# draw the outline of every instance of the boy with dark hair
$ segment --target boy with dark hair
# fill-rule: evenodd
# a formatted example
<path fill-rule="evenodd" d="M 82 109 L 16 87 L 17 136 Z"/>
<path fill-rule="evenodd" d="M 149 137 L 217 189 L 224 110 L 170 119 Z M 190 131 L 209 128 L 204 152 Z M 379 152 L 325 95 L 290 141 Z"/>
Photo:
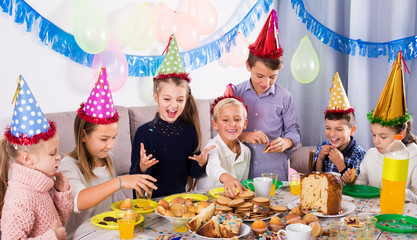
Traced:
<path fill-rule="evenodd" d="M 331 89 L 331 94 L 328 108 L 325 113 L 325 133 L 327 140 L 320 143 L 315 152 L 313 159 L 313 170 L 327 172 L 336 172 L 341 174 L 342 181 L 346 184 L 352 184 L 356 179 L 357 174 L 359 174 L 360 164 L 366 152 L 356 143 L 353 136 L 356 131 L 354 109 L 351 107 L 338 74 L 336 71 Z"/>
<path fill-rule="evenodd" d="M 300 141 L 300 130 L 297 120 L 295 106 L 293 98 L 290 92 L 277 84 L 276 81 L 279 70 L 283 67 L 282 50 L 278 42 L 276 13 L 273 9 L 268 18 L 255 43 L 249 46 L 250 52 L 246 64 L 248 70 L 251 76 L 250 80 L 241 83 L 236 86 L 235 94 L 243 99 L 248 108 L 248 124 L 246 130 L 240 135 L 239 139 L 246 144 L 251 150 L 251 161 L 250 165 L 249 178 L 258 177 L 263 173 L 278 173 L 278 179 L 286 181 L 288 178 L 288 158 L 291 151 Z M 257 144 L 263 144 L 258 147 Z"/>

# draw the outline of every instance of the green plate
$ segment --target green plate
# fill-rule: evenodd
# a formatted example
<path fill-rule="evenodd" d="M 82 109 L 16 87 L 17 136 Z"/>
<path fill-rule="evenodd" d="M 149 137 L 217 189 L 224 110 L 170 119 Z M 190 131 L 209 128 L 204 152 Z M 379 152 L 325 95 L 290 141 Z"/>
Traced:
<path fill-rule="evenodd" d="M 417 232 L 417 219 L 413 217 L 403 215 L 391 214 L 381 214 L 374 217 L 377 218 L 376 226 L 386 231 L 400 233 L 412 233 Z"/>
<path fill-rule="evenodd" d="M 251 191 L 255 191 L 254 187 L 253 186 L 253 179 L 249 179 L 245 180 L 241 182 L 244 187 L 245 185 L 245 187 L 250 189 Z M 276 189 L 282 186 L 284 184 L 281 181 L 277 180 L 275 187 Z M 247 184 L 250 182 L 252 182 L 252 184 L 250 185 Z"/>
<path fill-rule="evenodd" d="M 343 194 L 348 195 L 353 197 L 364 198 L 372 198 L 379 197 L 380 193 L 380 192 L 379 188 L 374 187 L 365 185 L 344 185 L 342 190 Z"/>

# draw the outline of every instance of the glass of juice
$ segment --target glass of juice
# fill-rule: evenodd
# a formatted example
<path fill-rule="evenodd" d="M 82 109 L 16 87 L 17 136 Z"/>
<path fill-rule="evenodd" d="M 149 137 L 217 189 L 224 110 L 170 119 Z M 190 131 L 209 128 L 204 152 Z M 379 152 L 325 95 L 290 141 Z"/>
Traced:
<path fill-rule="evenodd" d="M 374 236 L 375 225 L 377 221 L 377 220 L 374 216 L 366 215 L 360 215 L 356 217 L 359 224 L 360 225 L 365 229 L 359 230 L 361 233 L 358 239 L 360 239 L 361 236 L 363 240 L 364 239 L 368 239 L 372 240 Z M 358 233 L 358 229 L 357 227 L 356 230 Z"/>
<path fill-rule="evenodd" d="M 174 215 L 173 220 L 174 231 L 179 232 L 185 232 L 188 230 L 187 229 L 186 225 L 188 221 L 188 217 L 184 217 L 184 215 L 187 211 L 187 208 L 185 204 L 181 204 L 177 203 L 172 205 L 171 208 L 173 215 Z"/>
<path fill-rule="evenodd" d="M 289 181 L 290 179 L 289 185 L 291 189 L 291 194 L 296 195 L 300 195 L 301 190 L 300 185 L 300 181 L 301 177 L 305 174 L 301 173 L 292 173 L 291 172 Z"/>
<path fill-rule="evenodd" d="M 148 189 L 152 192 L 148 193 L 143 189 L 141 189 L 142 196 L 141 197 L 138 191 L 136 191 L 137 203 L 137 207 L 142 208 L 149 207 L 151 202 L 152 193 L 153 189 L 152 188 Z"/>
<path fill-rule="evenodd" d="M 262 173 L 261 176 L 263 177 L 267 177 L 272 179 L 272 182 L 270 194 L 271 197 L 275 195 L 275 191 L 276 185 L 278 178 L 278 174 L 274 173 Z"/>
<path fill-rule="evenodd" d="M 118 226 L 119 231 L 120 239 L 124 240 L 133 239 L 134 234 L 134 230 L 136 219 L 136 214 L 133 210 L 129 210 L 127 211 L 118 211 L 116 214 Z"/>

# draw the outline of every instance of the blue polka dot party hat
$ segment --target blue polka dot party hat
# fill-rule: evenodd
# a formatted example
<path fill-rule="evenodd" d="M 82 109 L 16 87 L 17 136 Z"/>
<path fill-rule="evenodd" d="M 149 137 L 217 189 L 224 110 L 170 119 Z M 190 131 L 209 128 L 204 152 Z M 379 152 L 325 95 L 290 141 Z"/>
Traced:
<path fill-rule="evenodd" d="M 170 37 L 168 44 L 165 50 L 166 54 L 163 61 L 159 67 L 157 72 L 158 72 L 157 76 L 153 78 L 155 80 L 171 78 L 178 78 L 186 80 L 188 82 L 190 82 L 189 73 L 185 72 L 183 64 L 177 43 L 174 33 Z"/>
<path fill-rule="evenodd" d="M 15 106 L 10 127 L 6 128 L 5 137 L 11 144 L 24 145 L 29 146 L 33 144 L 37 144 L 40 140 L 46 141 L 54 136 L 56 132 L 56 128 L 55 123 L 46 119 L 28 85 L 25 81 L 22 76 L 19 76 L 18 81 L 17 88 L 12 102 Z"/>

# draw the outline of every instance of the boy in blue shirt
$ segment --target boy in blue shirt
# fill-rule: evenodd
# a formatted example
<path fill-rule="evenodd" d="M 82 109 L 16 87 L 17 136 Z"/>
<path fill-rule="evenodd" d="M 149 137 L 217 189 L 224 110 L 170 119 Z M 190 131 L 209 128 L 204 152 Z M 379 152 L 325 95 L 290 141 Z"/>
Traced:
<path fill-rule="evenodd" d="M 354 110 L 350 104 L 338 74 L 336 71 L 331 88 L 331 94 L 328 108 L 325 113 L 325 133 L 327 140 L 320 143 L 315 152 L 313 159 L 314 160 L 313 167 L 313 171 L 334 172 L 340 173 L 342 181 L 346 184 L 351 184 L 355 181 L 356 177 L 359 172 L 361 162 L 365 154 L 365 152 L 356 142 L 353 137 L 356 130 Z"/>

